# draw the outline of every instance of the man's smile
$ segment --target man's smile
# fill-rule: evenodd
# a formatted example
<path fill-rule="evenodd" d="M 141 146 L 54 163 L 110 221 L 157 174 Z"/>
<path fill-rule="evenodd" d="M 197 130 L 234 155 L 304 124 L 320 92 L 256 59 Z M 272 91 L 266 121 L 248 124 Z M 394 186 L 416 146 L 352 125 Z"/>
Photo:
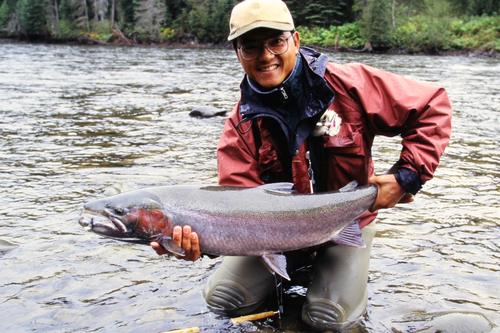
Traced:
<path fill-rule="evenodd" d="M 273 65 L 260 68 L 259 70 L 263 72 L 267 72 L 275 70 L 280 66 L 277 64 Z"/>

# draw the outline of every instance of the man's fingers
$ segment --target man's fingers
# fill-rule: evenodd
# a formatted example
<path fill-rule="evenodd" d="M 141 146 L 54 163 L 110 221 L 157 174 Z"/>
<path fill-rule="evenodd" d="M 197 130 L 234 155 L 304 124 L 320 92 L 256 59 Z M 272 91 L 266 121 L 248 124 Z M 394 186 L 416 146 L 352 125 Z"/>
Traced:
<path fill-rule="evenodd" d="M 186 255 L 182 257 L 177 255 L 176 258 L 185 260 L 190 261 L 195 261 L 201 256 L 201 252 L 199 246 L 199 239 L 197 234 L 193 232 L 190 226 L 184 226 L 183 228 L 179 226 L 175 226 L 172 233 L 172 240 L 186 252 Z M 156 252 L 160 255 L 169 254 L 159 243 L 155 242 L 151 242 L 150 244 Z"/>
<path fill-rule="evenodd" d="M 181 247 L 182 245 L 182 228 L 179 226 L 175 226 L 173 230 L 172 237 L 173 240 L 177 245 Z"/>
<path fill-rule="evenodd" d="M 192 248 L 198 248 L 199 246 L 199 240 L 198 236 L 196 232 L 192 232 L 191 235 L 191 242 Z"/>
<path fill-rule="evenodd" d="M 199 239 L 198 235 L 194 232 L 192 232 L 191 235 L 191 245 L 190 260 L 195 261 L 199 259 L 201 255 L 201 252 L 199 246 Z"/>
<path fill-rule="evenodd" d="M 377 176 L 371 176 L 368 181 L 370 184 L 374 184 L 378 186 L 377 183 Z"/>
<path fill-rule="evenodd" d="M 375 202 L 371 208 L 369 210 L 370 212 L 374 212 L 380 209 L 379 200 L 379 199 L 381 195 L 381 185 L 378 181 L 378 177 L 374 176 L 373 176 L 369 178 L 368 182 L 377 186 L 378 188 L 377 198 L 376 198 Z"/>
<path fill-rule="evenodd" d="M 191 247 L 192 251 L 197 252 L 195 253 L 196 259 L 194 260 L 198 259 L 199 255 L 200 255 L 199 244 L 199 240 L 198 235 L 194 232 L 192 232 L 191 235 Z"/>
<path fill-rule="evenodd" d="M 191 242 L 191 227 L 189 226 L 184 226 L 183 230 L 182 241 L 182 247 L 186 252 L 190 252 L 192 247 Z"/>

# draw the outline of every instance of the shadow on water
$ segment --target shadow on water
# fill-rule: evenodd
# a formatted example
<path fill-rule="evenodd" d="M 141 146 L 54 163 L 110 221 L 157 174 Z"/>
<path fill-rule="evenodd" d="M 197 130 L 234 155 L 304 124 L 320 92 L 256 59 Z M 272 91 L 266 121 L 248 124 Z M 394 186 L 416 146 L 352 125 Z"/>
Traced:
<path fill-rule="evenodd" d="M 202 287 L 221 260 L 204 259 L 193 264 L 157 256 L 149 247 L 115 242 L 84 231 L 76 221 L 82 206 L 87 200 L 113 193 L 150 185 L 217 182 L 216 146 L 224 123 L 224 117 L 200 119 L 190 117 L 189 112 L 199 105 L 230 111 L 239 97 L 239 83 L 243 74 L 232 51 L 147 48 L 121 48 L 23 44 L 19 45 L 0 45 L 0 253 L 0 318 L 4 331 L 85 332 L 158 332 L 197 326 L 204 332 L 308 332 L 299 318 L 311 272 L 299 272 L 300 279 L 283 289 L 284 315 L 233 327 L 226 317 L 209 312 L 202 297 Z M 381 212 L 371 261 L 367 312 L 353 332 L 480 332 L 499 331 L 500 285 L 498 264 L 500 259 L 499 199 L 500 65 L 499 60 L 456 57 L 428 57 L 346 54 L 328 54 L 331 60 L 339 62 L 357 61 L 445 87 L 455 108 L 452 140 L 434 177 L 418 195 L 414 203 Z M 398 139 L 377 138 L 373 153 L 376 169 L 383 173 L 398 157 L 400 148 Z M 260 310 L 277 310 L 277 297 L 273 294 Z"/>

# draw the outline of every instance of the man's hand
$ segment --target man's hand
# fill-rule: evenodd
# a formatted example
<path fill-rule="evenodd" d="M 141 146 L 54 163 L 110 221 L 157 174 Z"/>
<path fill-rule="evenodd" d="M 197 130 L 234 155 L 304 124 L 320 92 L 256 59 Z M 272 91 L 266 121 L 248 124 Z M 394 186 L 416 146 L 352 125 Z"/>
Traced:
<path fill-rule="evenodd" d="M 405 189 L 399 184 L 393 174 L 386 174 L 388 175 L 377 176 L 373 176 L 369 178 L 369 183 L 376 185 L 378 188 L 378 195 L 376 201 L 370 210 L 370 212 L 385 208 L 390 208 L 394 207 L 398 203 L 408 203 L 414 201 L 413 197 L 411 193 L 407 193 Z"/>
<path fill-rule="evenodd" d="M 173 230 L 172 238 L 175 243 L 184 249 L 186 253 L 184 257 L 176 256 L 176 258 L 181 259 L 188 261 L 194 261 L 198 260 L 201 255 L 201 252 L 199 246 L 199 239 L 197 234 L 191 230 L 191 226 L 185 226 L 182 228 L 179 226 L 175 226 Z M 160 255 L 169 254 L 159 243 L 155 242 L 151 242 L 150 246 L 151 245 L 156 252 Z"/>

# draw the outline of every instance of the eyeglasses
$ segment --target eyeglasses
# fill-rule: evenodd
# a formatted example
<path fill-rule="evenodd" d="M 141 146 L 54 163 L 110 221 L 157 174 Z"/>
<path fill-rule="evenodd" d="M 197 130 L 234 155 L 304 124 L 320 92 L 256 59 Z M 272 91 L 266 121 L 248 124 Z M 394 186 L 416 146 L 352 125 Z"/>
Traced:
<path fill-rule="evenodd" d="M 248 61 L 253 60 L 258 57 L 261 51 L 263 43 L 271 53 L 275 55 L 279 55 L 283 54 L 288 51 L 289 47 L 288 41 L 293 35 L 293 31 L 290 36 L 286 37 L 283 35 L 275 37 L 270 38 L 264 41 L 264 43 L 261 41 L 250 42 L 244 43 L 236 48 L 241 51 L 242 58 Z"/>

